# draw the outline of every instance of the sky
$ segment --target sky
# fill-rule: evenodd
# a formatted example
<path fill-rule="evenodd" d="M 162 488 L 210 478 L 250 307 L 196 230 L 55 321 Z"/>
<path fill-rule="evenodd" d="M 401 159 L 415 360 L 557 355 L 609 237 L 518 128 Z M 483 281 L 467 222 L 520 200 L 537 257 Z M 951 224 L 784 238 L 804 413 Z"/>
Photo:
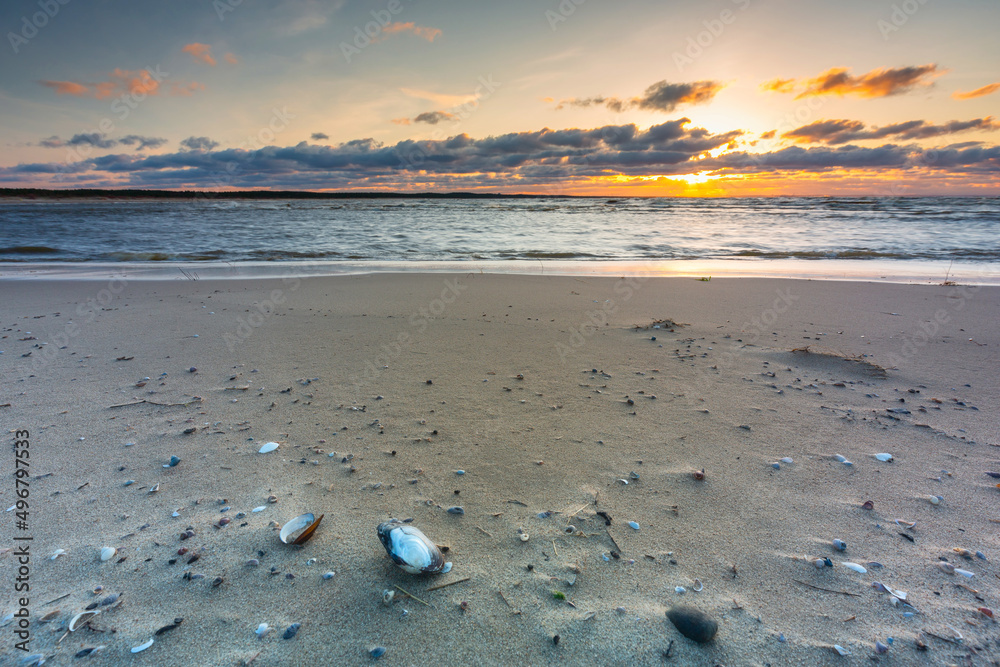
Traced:
<path fill-rule="evenodd" d="M 1000 196 L 1000 49 L 996 37 L 1000 8 L 996 0 L 510 0 L 502 2 L 474 0 L 5 0 L 0 7 L 0 146 L 0 187 L 356 191 L 458 191 L 625 196 L 938 195 Z"/>

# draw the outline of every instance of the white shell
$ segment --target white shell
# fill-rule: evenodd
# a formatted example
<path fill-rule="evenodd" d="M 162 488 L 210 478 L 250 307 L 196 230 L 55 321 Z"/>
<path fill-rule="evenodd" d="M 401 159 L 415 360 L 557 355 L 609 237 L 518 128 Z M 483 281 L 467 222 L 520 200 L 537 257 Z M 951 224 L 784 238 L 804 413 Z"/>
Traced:
<path fill-rule="evenodd" d="M 442 566 L 441 573 L 444 574 L 450 572 L 452 568 L 452 563 L 450 562 L 444 562 L 446 563 Z"/>
<path fill-rule="evenodd" d="M 637 522 L 633 521 L 629 521 L 628 524 L 631 528 L 635 530 L 639 530 L 640 526 Z"/>
<path fill-rule="evenodd" d="M 314 523 L 316 517 L 311 513 L 307 513 L 298 516 L 287 522 L 280 530 L 279 537 L 282 542 L 288 544 L 292 543 L 301 531 Z"/>
<path fill-rule="evenodd" d="M 50 560 L 55 560 L 60 556 L 64 555 L 68 552 L 67 551 L 63 549 L 56 549 L 50 557 Z"/>
<path fill-rule="evenodd" d="M 936 564 L 939 569 L 948 574 L 954 574 L 956 570 L 952 564 L 946 562 L 940 561 L 936 563 Z"/>
<path fill-rule="evenodd" d="M 103 547 L 100 552 L 100 560 L 103 562 L 108 560 L 114 557 L 117 552 L 117 549 L 113 547 Z"/>
<path fill-rule="evenodd" d="M 253 509 L 252 512 L 254 513 L 258 513 L 265 510 L 266 509 L 266 505 L 264 506 L 259 506 Z"/>
<path fill-rule="evenodd" d="M 84 611 L 74 616 L 70 621 L 68 625 L 69 632 L 72 632 L 82 627 L 95 616 L 101 613 L 100 610 L 93 610 L 91 611 Z"/>
<path fill-rule="evenodd" d="M 927 495 L 927 500 L 933 505 L 939 505 L 942 499 L 940 496 L 932 495 L 928 496 Z"/>
<path fill-rule="evenodd" d="M 143 651 L 149 648 L 154 644 L 155 640 L 151 637 L 147 642 L 138 646 L 131 648 L 131 653 L 138 653 Z"/>
<path fill-rule="evenodd" d="M 781 462 L 788 464 L 791 464 L 795 461 L 790 457 L 784 457 L 780 459 L 780 463 Z"/>
<path fill-rule="evenodd" d="M 893 455 L 889 453 L 878 453 L 874 455 L 876 459 L 883 462 L 889 462 L 893 461 Z"/>
<path fill-rule="evenodd" d="M 847 458 L 839 454 L 835 454 L 833 458 L 839 462 L 843 463 L 847 462 Z"/>
<path fill-rule="evenodd" d="M 447 566 L 450 570 L 450 565 L 444 562 L 440 549 L 417 528 L 394 519 L 380 524 L 377 530 L 380 539 L 387 552 L 398 567 L 411 574 L 434 574 L 443 572 Z"/>
<path fill-rule="evenodd" d="M 279 443 L 275 442 L 267 442 L 259 449 L 259 453 L 264 454 L 271 452 L 279 448 Z"/>
<path fill-rule="evenodd" d="M 523 542 L 527 542 L 530 538 L 528 533 L 521 533 L 520 536 L 520 540 Z"/>
<path fill-rule="evenodd" d="M 973 572 L 962 569 L 957 568 L 953 571 L 956 573 L 970 579 L 975 576 Z"/>
<path fill-rule="evenodd" d="M 258 638 L 262 638 L 264 636 L 269 632 L 270 628 L 266 622 L 262 623 L 256 628 L 255 633 Z"/>
<path fill-rule="evenodd" d="M 833 648 L 840 656 L 848 656 L 852 654 L 843 647 L 839 645 L 834 645 Z"/>
<path fill-rule="evenodd" d="M 867 573 L 867 569 L 860 565 L 852 562 L 842 562 L 842 565 L 852 570 L 861 574 Z"/>
<path fill-rule="evenodd" d="M 676 586 L 675 589 L 675 593 L 682 595 L 686 593 L 686 589 L 682 586 Z"/>

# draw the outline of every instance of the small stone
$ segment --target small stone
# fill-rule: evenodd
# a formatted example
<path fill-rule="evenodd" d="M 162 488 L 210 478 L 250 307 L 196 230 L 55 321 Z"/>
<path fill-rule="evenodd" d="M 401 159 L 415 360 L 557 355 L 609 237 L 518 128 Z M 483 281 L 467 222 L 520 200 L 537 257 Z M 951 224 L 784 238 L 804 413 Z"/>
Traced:
<path fill-rule="evenodd" d="M 666 612 L 666 616 L 681 634 L 690 639 L 699 643 L 706 643 L 713 639 L 718 629 L 718 623 L 707 614 L 693 607 L 685 605 L 674 605 Z"/>
<path fill-rule="evenodd" d="M 296 635 L 298 631 L 302 624 L 294 623 L 289 626 L 283 634 L 282 638 L 287 640 L 292 638 Z"/>
<path fill-rule="evenodd" d="M 448 513 L 458 515 L 463 515 L 465 512 L 463 507 L 458 506 L 448 507 L 447 511 Z"/>
<path fill-rule="evenodd" d="M 378 646 L 370 649 L 369 653 L 372 659 L 378 659 L 382 657 L 386 653 L 387 649 L 384 647 Z"/>

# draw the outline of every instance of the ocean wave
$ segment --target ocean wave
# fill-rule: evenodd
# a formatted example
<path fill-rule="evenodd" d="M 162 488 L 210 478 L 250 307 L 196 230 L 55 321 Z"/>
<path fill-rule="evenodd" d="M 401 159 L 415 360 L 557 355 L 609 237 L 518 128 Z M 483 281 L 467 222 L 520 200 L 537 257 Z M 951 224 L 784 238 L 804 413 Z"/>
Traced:
<path fill-rule="evenodd" d="M 47 246 L 39 246 L 25 245 L 23 246 L 16 246 L 0 248 L 0 255 L 12 254 L 13 255 L 29 255 L 52 254 L 58 254 L 64 252 L 60 249 Z"/>

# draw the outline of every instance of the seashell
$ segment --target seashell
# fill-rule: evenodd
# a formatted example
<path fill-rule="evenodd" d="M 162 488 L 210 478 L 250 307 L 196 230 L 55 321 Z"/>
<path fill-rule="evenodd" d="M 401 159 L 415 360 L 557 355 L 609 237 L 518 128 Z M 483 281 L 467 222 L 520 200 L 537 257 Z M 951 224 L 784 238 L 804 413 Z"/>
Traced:
<path fill-rule="evenodd" d="M 717 633 L 718 623 L 714 618 L 696 608 L 684 605 L 674 605 L 665 613 L 668 619 L 682 635 L 698 643 L 706 643 L 711 641 Z M 620 613 L 625 612 L 623 608 L 619 607 Z"/>
<path fill-rule="evenodd" d="M 459 506 L 452 506 L 447 509 L 448 513 L 456 515 L 464 515 L 465 512 L 463 507 Z"/>
<path fill-rule="evenodd" d="M 158 492 L 160 488 L 160 484 L 156 483 L 154 486 L 149 489 L 148 494 L 152 494 Z"/>
<path fill-rule="evenodd" d="M 382 603 L 387 606 L 391 606 L 395 596 L 395 591 L 388 589 L 384 589 L 382 595 Z"/>
<path fill-rule="evenodd" d="M 915 522 L 910 522 L 897 519 L 896 518 L 895 523 L 906 529 L 911 530 L 915 527 Z"/>
<path fill-rule="evenodd" d="M 376 646 L 369 650 L 369 653 L 372 659 L 378 659 L 382 657 L 386 653 L 387 649 L 381 646 Z"/>
<path fill-rule="evenodd" d="M 849 651 L 843 647 L 835 644 L 832 648 L 838 655 L 843 656 L 848 656 L 852 654 Z"/>
<path fill-rule="evenodd" d="M 255 559 L 249 559 L 246 564 L 248 566 L 252 567 L 256 567 L 260 565 L 260 561 L 258 559 L 254 558 Z"/>
<path fill-rule="evenodd" d="M 17 667 L 39 667 L 46 662 L 44 654 L 38 653 L 25 656 L 18 661 Z"/>
<path fill-rule="evenodd" d="M 889 646 L 888 646 L 880 641 L 876 641 L 875 645 L 875 649 L 877 654 L 884 654 L 889 650 Z"/>
<path fill-rule="evenodd" d="M 574 525 L 571 524 L 566 526 L 566 528 L 564 528 L 564 532 L 571 535 L 575 533 L 577 529 Z"/>
<path fill-rule="evenodd" d="M 64 555 L 68 552 L 66 550 L 59 548 L 61 549 L 56 549 L 50 557 L 50 560 L 55 560 L 60 556 Z"/>
<path fill-rule="evenodd" d="M 316 519 L 312 513 L 306 513 L 294 518 L 285 524 L 281 529 L 279 536 L 280 540 L 286 544 L 300 545 L 309 540 L 325 515 L 321 515 Z"/>
<path fill-rule="evenodd" d="M 117 552 L 117 549 L 113 547 L 103 547 L 100 552 L 100 560 L 103 562 L 108 560 L 114 557 Z"/>
<path fill-rule="evenodd" d="M 166 625 L 160 628 L 154 632 L 154 636 L 160 636 L 172 630 L 177 628 L 183 621 L 183 617 L 176 617 L 171 624 Z"/>
<path fill-rule="evenodd" d="M 824 567 L 832 567 L 832 562 L 829 558 L 811 557 L 807 557 L 807 561 L 814 565 L 817 569 L 821 569 Z"/>
<path fill-rule="evenodd" d="M 522 542 L 527 542 L 529 539 L 529 534 L 527 533 L 521 533 L 519 537 Z"/>
<path fill-rule="evenodd" d="M 272 504 L 278 502 L 278 497 L 272 494 L 268 496 L 267 501 L 267 502 Z"/>
<path fill-rule="evenodd" d="M 867 510 L 872 510 L 874 509 L 874 505 L 873 501 L 870 500 L 863 502 L 862 509 Z"/>
<path fill-rule="evenodd" d="M 792 458 L 790 457 L 784 457 L 780 459 L 780 462 L 788 464 L 792 464 L 794 462 Z"/>
<path fill-rule="evenodd" d="M 269 453 L 276 450 L 280 445 L 276 442 L 267 442 L 259 449 L 259 453 L 264 454 Z"/>
<path fill-rule="evenodd" d="M 323 579 L 326 580 L 332 579 L 335 575 L 335 573 L 331 571 L 327 571 L 329 572 L 325 572 L 322 576 Z"/>
<path fill-rule="evenodd" d="M 629 521 L 628 524 L 631 528 L 635 530 L 639 530 L 640 526 L 637 522 L 633 521 Z"/>
<path fill-rule="evenodd" d="M 780 470 L 781 467 L 780 462 L 775 462 L 771 464 L 771 466 L 773 469 Z"/>
<path fill-rule="evenodd" d="M 116 593 L 117 594 L 111 594 L 102 599 L 99 603 L 99 606 L 108 606 L 115 603 L 119 599 L 120 595 Z"/>
<path fill-rule="evenodd" d="M 266 505 L 264 506 L 259 506 L 253 509 L 252 510 L 253 513 L 258 513 L 266 509 Z"/>
<path fill-rule="evenodd" d="M 907 593 L 903 591 L 895 590 L 890 587 L 886 586 L 880 582 L 873 582 L 872 587 L 878 591 L 890 594 L 892 596 L 900 600 L 905 601 L 907 597 Z"/>
<path fill-rule="evenodd" d="M 403 570 L 412 574 L 434 574 L 444 572 L 446 564 L 440 549 L 417 528 L 408 524 L 404 524 L 397 519 L 382 523 L 377 528 L 378 536 L 391 559 Z"/>
<path fill-rule="evenodd" d="M 992 610 L 986 607 L 981 607 L 977 609 L 980 613 L 989 618 L 993 618 L 994 614 Z"/>
<path fill-rule="evenodd" d="M 271 628 L 266 622 L 261 622 L 255 630 L 255 633 L 258 638 L 262 638 L 269 632 Z"/>
<path fill-rule="evenodd" d="M 832 546 L 839 551 L 845 551 L 847 547 L 846 543 L 839 539 L 834 539 L 832 542 Z"/>
<path fill-rule="evenodd" d="M 976 575 L 972 572 L 964 569 L 955 568 L 954 572 L 965 577 L 971 579 Z"/>
<path fill-rule="evenodd" d="M 466 474 L 465 471 L 460 469 L 455 471 L 455 474 L 461 476 Z"/>
<path fill-rule="evenodd" d="M 682 595 L 686 593 L 686 588 L 682 586 L 675 586 L 675 593 Z"/>
<path fill-rule="evenodd" d="M 985 474 L 991 477 L 996 479 L 1000 479 L 1000 473 L 997 472 L 987 471 L 986 470 Z"/>
<path fill-rule="evenodd" d="M 836 461 L 843 463 L 847 462 L 847 458 L 839 454 L 833 455 L 833 457 Z"/>
<path fill-rule="evenodd" d="M 986 561 L 988 560 L 985 555 L 982 551 L 975 551 L 975 556 L 981 560 Z"/>
<path fill-rule="evenodd" d="M 68 631 L 73 632 L 89 624 L 93 618 L 101 613 L 99 610 L 93 610 L 91 611 L 85 611 L 77 614 L 71 619 L 68 625 Z"/>
<path fill-rule="evenodd" d="M 56 609 L 46 614 L 39 619 L 39 623 L 47 623 L 53 620 L 61 614 L 61 610 Z"/>
<path fill-rule="evenodd" d="M 174 467 L 179 464 L 181 459 L 177 455 L 172 455 L 170 458 L 169 463 L 162 466 L 165 468 Z"/>
<path fill-rule="evenodd" d="M 692 475 L 695 480 L 700 481 L 704 480 L 706 476 L 705 474 L 705 470 L 701 469 L 700 471 L 696 471 L 692 472 Z"/>
<path fill-rule="evenodd" d="M 878 453 L 874 455 L 877 460 L 884 462 L 892 462 L 894 458 L 892 454 L 888 453 Z"/>
<path fill-rule="evenodd" d="M 697 592 L 701 592 L 704 588 L 704 586 L 700 579 L 695 578 L 695 584 L 692 588 L 693 591 Z"/>
<path fill-rule="evenodd" d="M 640 480 L 640 476 L 637 472 L 633 471 L 632 470 L 629 474 L 629 478 L 632 480 Z"/>
<path fill-rule="evenodd" d="M 932 505 L 939 505 L 944 498 L 941 496 L 934 495 L 930 495 L 925 497 Z"/>
<path fill-rule="evenodd" d="M 860 565 L 852 562 L 842 562 L 842 565 L 858 573 L 863 574 L 867 574 L 867 569 Z"/>
<path fill-rule="evenodd" d="M 971 551 L 963 548 L 956 547 L 951 550 L 963 558 L 971 560 L 973 555 Z"/>
<path fill-rule="evenodd" d="M 935 564 L 940 570 L 947 574 L 953 575 L 955 572 L 955 568 L 952 564 L 942 561 L 940 561 Z"/>
<path fill-rule="evenodd" d="M 301 625 L 300 623 L 292 623 L 286 630 L 281 637 L 286 640 L 291 639 L 295 637 Z"/>
<path fill-rule="evenodd" d="M 74 653 L 74 658 L 81 658 L 96 654 L 101 651 L 104 650 L 105 646 L 101 645 L 96 647 L 89 647 L 82 649 L 75 654 Z"/>
<path fill-rule="evenodd" d="M 228 517 L 222 517 L 218 522 L 219 527 L 223 527 L 231 522 L 231 519 Z"/>

